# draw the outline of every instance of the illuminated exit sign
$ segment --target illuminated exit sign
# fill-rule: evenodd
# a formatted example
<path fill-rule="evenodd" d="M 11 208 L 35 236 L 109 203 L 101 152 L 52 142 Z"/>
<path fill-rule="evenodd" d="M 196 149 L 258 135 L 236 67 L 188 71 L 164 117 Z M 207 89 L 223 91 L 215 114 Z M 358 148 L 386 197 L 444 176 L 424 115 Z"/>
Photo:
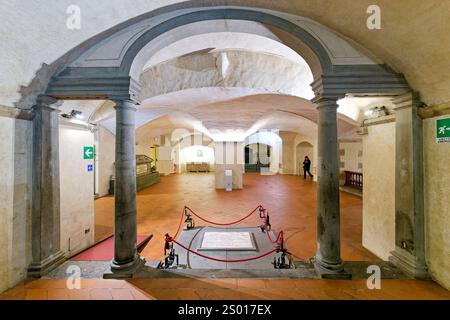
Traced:
<path fill-rule="evenodd" d="M 93 159 L 94 157 L 94 147 L 89 146 L 85 146 L 83 149 L 83 155 L 84 159 Z"/>
<path fill-rule="evenodd" d="M 446 118 L 448 119 L 440 119 L 436 121 L 436 142 L 439 143 L 450 143 L 450 118 Z"/>

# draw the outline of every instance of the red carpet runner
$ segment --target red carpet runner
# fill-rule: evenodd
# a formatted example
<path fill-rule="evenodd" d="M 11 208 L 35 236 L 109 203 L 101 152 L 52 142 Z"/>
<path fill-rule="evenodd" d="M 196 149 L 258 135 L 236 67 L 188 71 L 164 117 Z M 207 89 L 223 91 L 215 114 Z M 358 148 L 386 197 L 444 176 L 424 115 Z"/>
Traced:
<path fill-rule="evenodd" d="M 114 253 L 114 238 L 115 237 L 111 236 L 88 249 L 71 258 L 70 260 L 75 261 L 109 261 L 113 259 Z M 145 240 L 148 236 L 141 236 L 137 235 L 137 242 L 138 244 Z"/>

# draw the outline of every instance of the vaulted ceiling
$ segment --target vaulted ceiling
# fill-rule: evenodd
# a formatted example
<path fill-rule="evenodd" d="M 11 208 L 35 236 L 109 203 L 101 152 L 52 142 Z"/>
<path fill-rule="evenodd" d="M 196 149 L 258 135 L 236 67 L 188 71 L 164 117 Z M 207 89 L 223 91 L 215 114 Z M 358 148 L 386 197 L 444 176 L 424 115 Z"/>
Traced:
<path fill-rule="evenodd" d="M 96 2 L 85 0 L 64 0 L 56 1 L 42 0 L 40 1 L 4 1 L 0 13 L 0 37 L 2 44 L 0 72 L 0 105 L 12 107 L 20 98 L 20 86 L 27 86 L 43 63 L 50 64 L 83 41 L 126 20 L 167 5 L 177 4 L 181 7 L 199 4 L 216 4 L 264 7 L 310 18 L 334 30 L 343 36 L 362 45 L 398 72 L 403 73 L 412 87 L 421 93 L 422 99 L 429 105 L 450 102 L 450 79 L 449 75 L 450 67 L 449 15 L 450 9 L 450 2 L 439 0 L 379 0 L 375 1 L 369 0 L 277 0 L 235 0 L 217 1 L 196 0 L 183 3 L 177 0 L 134 0 L 131 7 L 127 1 L 119 0 L 111 0 L 101 6 Z M 81 30 L 70 30 L 65 27 L 68 6 L 75 3 L 81 7 L 83 15 Z M 365 26 L 368 16 L 367 7 L 375 3 L 381 8 L 382 28 L 378 30 L 370 30 Z"/>
<path fill-rule="evenodd" d="M 311 79 L 300 57 L 291 49 L 270 39 L 229 32 L 221 34 L 207 34 L 179 41 L 158 52 L 147 63 L 143 77 L 145 100 L 138 111 L 137 125 L 151 125 L 157 118 L 168 117 L 170 124 L 187 124 L 207 131 L 216 128 L 224 130 L 233 129 L 243 134 L 264 128 L 307 130 L 309 123 L 315 123 L 315 111 L 308 102 L 311 92 L 308 86 Z M 366 48 L 370 54 L 404 75 L 414 90 L 419 91 L 424 101 L 429 105 L 450 102 L 450 43 L 449 39 L 450 21 L 450 2 L 438 0 L 379 0 L 375 2 L 381 9 L 382 29 L 370 31 L 366 26 L 368 6 L 374 4 L 372 0 L 318 0 L 278 1 L 256 0 L 240 1 L 213 1 L 213 4 L 263 7 L 309 18 L 323 24 L 348 40 Z M 76 0 L 83 12 L 82 29 L 76 31 L 65 29 L 66 8 L 75 1 L 65 0 L 54 2 L 43 0 L 32 2 L 27 1 L 5 2 L 0 13 L 0 35 L 2 43 L 2 63 L 0 67 L 0 104 L 11 108 L 18 100 L 43 63 L 50 64 L 71 49 L 87 39 L 122 22 L 160 7 L 176 3 L 180 7 L 200 5 L 212 5 L 211 1 L 196 0 L 187 2 L 134 0 L 132 6 L 121 0 L 111 0 L 102 6 L 87 0 Z M 379 100 L 371 98 L 352 98 L 340 102 L 340 133 L 354 132 L 366 108 L 377 103 L 389 104 L 389 100 Z M 101 102 L 66 102 L 61 110 L 78 108 L 83 110 L 91 122 L 103 124 L 113 130 L 112 104 Z"/>

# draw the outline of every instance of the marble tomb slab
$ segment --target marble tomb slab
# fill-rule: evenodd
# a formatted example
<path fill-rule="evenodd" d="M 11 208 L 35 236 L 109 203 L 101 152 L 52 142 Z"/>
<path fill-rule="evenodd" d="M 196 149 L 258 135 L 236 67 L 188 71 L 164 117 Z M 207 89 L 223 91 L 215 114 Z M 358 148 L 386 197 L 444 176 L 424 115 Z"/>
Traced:
<path fill-rule="evenodd" d="M 252 232 L 231 232 L 226 231 L 222 232 L 204 232 L 200 247 L 197 249 L 200 250 L 246 250 L 244 251 L 251 250 L 257 251 L 256 247 L 254 237 Z"/>

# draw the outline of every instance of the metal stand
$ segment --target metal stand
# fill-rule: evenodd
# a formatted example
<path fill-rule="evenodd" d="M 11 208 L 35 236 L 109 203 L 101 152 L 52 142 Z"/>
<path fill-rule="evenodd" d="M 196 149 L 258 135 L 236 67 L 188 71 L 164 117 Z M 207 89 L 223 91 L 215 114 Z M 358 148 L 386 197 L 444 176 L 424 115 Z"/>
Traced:
<path fill-rule="evenodd" d="M 185 213 L 186 218 L 184 222 L 186 223 L 186 230 L 189 230 L 195 228 L 195 223 L 194 219 L 193 219 L 191 214 L 185 209 L 184 215 Z"/>
<path fill-rule="evenodd" d="M 284 240 L 282 240 L 280 248 L 276 251 L 277 253 L 281 252 L 281 256 L 277 259 L 275 256 L 272 264 L 274 265 L 274 269 L 290 269 L 294 267 L 291 254 L 287 250 L 284 246 Z M 286 263 L 286 257 L 287 258 L 287 262 L 289 263 Z"/>
<path fill-rule="evenodd" d="M 176 254 L 172 244 L 166 242 L 165 249 L 165 255 L 168 249 L 169 250 L 169 254 L 165 257 L 164 262 L 159 262 L 158 266 L 156 267 L 159 269 L 167 269 L 171 267 L 174 263 L 175 261 L 175 265 L 178 265 L 179 263 L 179 259 L 178 254 Z"/>
<path fill-rule="evenodd" d="M 260 218 L 261 218 L 265 219 L 265 223 L 260 226 L 261 230 L 263 233 L 268 232 L 271 230 L 271 226 L 270 221 L 269 212 L 262 208 L 259 209 L 259 214 Z"/>

